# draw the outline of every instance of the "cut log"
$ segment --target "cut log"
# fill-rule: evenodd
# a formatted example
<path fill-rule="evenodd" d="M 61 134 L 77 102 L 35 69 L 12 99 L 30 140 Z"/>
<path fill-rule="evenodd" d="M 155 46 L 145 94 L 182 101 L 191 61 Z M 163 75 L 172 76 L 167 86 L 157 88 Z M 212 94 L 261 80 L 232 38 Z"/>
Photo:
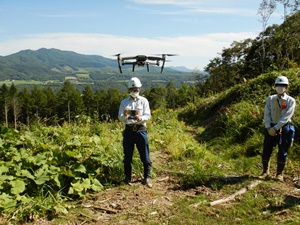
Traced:
<path fill-rule="evenodd" d="M 258 185 L 261 181 L 259 180 L 254 180 L 256 181 L 252 181 L 248 186 L 243 188 L 231 195 L 225 198 L 224 198 L 217 200 L 214 201 L 209 203 L 211 207 L 212 206 L 213 206 L 225 203 L 229 201 L 235 200 L 236 196 L 244 194 L 246 191 L 251 189 Z"/>

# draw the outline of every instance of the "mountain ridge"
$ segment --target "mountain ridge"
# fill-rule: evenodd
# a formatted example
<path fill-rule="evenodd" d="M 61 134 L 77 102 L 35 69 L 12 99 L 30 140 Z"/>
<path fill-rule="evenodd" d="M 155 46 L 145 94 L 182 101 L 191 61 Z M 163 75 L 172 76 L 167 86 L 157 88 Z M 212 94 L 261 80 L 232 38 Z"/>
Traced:
<path fill-rule="evenodd" d="M 184 72 L 167 67 L 160 74 L 160 67 L 154 66 L 150 66 L 150 73 L 146 68 L 138 67 L 132 72 L 132 65 L 122 66 L 123 73 L 120 74 L 116 59 L 112 59 L 97 55 L 86 55 L 77 53 L 73 51 L 66 51 L 53 48 L 49 49 L 45 48 L 41 48 L 37 50 L 23 50 L 7 56 L 0 57 L 0 73 L 1 81 L 37 81 L 47 83 L 48 86 L 53 85 L 61 85 L 69 76 L 76 77 L 77 84 L 90 85 L 94 85 L 93 89 L 115 87 L 121 90 L 125 89 L 124 81 L 133 76 L 138 76 L 141 80 L 146 88 L 154 86 L 165 85 L 171 81 L 175 87 L 179 87 L 184 83 L 192 84 L 196 76 L 189 72 Z M 24 86 L 30 86 L 30 84 L 21 84 Z"/>
<path fill-rule="evenodd" d="M 16 53 L 6 56 L 0 57 L 0 77 L 7 79 L 22 79 L 27 80 L 29 75 L 31 79 L 33 75 L 37 79 L 42 79 L 36 76 L 38 72 L 40 75 L 50 75 L 59 78 L 59 74 L 69 75 L 78 72 L 88 72 L 106 69 L 115 74 L 119 73 L 116 60 L 103 57 L 99 55 L 86 55 L 77 53 L 73 51 L 66 51 L 53 48 L 49 49 L 43 48 L 36 50 L 22 50 Z M 175 69 L 166 68 L 166 70 L 173 70 L 173 72 L 182 72 Z M 156 71 L 155 67 L 151 67 L 151 70 Z"/>

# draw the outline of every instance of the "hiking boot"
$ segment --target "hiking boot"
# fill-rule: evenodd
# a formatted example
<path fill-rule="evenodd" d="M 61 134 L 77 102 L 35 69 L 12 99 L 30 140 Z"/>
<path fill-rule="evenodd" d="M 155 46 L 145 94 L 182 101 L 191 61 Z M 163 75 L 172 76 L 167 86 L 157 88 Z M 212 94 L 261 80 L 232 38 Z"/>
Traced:
<path fill-rule="evenodd" d="M 147 164 L 144 164 L 144 182 L 143 182 L 147 187 L 152 188 L 151 177 L 150 179 L 151 175 L 151 165 Z"/>
<path fill-rule="evenodd" d="M 262 159 L 263 172 L 262 173 L 259 177 L 259 179 L 265 179 L 269 178 L 269 174 L 270 160 L 269 158 L 264 159 L 266 158 Z"/>
<path fill-rule="evenodd" d="M 145 180 L 144 178 L 144 183 L 147 187 L 152 188 L 151 178 L 150 180 L 150 178 L 146 178 Z"/>
<path fill-rule="evenodd" d="M 266 179 L 270 177 L 270 176 L 268 172 L 264 172 L 259 176 L 257 177 L 260 179 Z"/>
<path fill-rule="evenodd" d="M 277 174 L 276 176 L 276 180 L 281 181 L 279 182 L 284 182 L 284 179 L 282 174 Z"/>
<path fill-rule="evenodd" d="M 127 178 L 123 179 L 125 180 L 122 180 L 120 184 L 123 185 L 132 185 L 130 184 L 131 180 L 132 179 Z"/>

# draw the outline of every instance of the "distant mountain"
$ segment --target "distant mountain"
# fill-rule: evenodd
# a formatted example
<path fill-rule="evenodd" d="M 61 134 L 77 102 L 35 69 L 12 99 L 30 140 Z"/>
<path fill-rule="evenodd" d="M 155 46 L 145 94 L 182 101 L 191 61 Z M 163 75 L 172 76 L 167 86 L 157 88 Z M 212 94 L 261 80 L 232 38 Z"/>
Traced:
<path fill-rule="evenodd" d="M 173 68 L 169 67 L 165 67 L 163 73 L 160 73 L 160 67 L 154 66 L 150 66 L 150 73 L 146 68 L 136 67 L 134 72 L 132 72 L 132 66 L 122 66 L 123 73 L 120 74 L 116 59 L 111 59 L 96 55 L 87 55 L 81 54 L 71 51 L 64 51 L 57 49 L 50 49 L 42 48 L 36 51 L 30 50 L 24 50 L 14 54 L 0 57 L 0 81 L 21 81 L 18 85 L 29 86 L 28 82 L 21 82 L 24 81 L 42 81 L 46 85 L 51 86 L 56 85 L 61 85 L 66 79 L 70 78 L 82 87 L 87 84 L 92 85 L 94 89 L 114 87 L 119 89 L 126 90 L 126 86 L 125 82 L 132 76 L 138 76 L 142 81 L 144 88 L 161 85 L 165 85 L 171 81 L 176 88 L 180 86 L 184 83 L 188 83 L 193 84 L 194 80 L 191 71 L 182 67 Z"/>
<path fill-rule="evenodd" d="M 189 72 L 193 72 L 194 71 L 183 66 L 179 66 L 175 67 L 171 66 L 169 67 L 167 68 L 169 68 L 177 71 L 191 73 Z"/>
<path fill-rule="evenodd" d="M 84 55 L 80 54 L 70 51 L 63 51 L 56 49 L 47 49 L 43 48 L 36 51 L 28 50 L 24 50 L 14 54 L 0 58 L 0 75 L 1 79 L 20 80 L 49 80 L 56 79 L 63 80 L 66 75 L 98 69 L 102 69 L 108 67 L 115 67 L 116 65 L 115 61 L 111 59 L 105 58 L 101 56 L 91 55 Z"/>

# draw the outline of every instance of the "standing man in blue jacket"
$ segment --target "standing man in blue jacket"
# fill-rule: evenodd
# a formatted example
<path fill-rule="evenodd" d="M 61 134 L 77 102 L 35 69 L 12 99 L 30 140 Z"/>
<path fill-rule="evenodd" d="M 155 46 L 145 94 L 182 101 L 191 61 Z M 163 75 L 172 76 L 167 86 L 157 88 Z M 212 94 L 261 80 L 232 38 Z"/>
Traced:
<path fill-rule="evenodd" d="M 269 170 L 270 158 L 274 149 L 278 144 L 277 162 L 277 166 L 276 179 L 283 182 L 284 180 L 283 175 L 283 171 L 287 161 L 288 151 L 292 144 L 294 136 L 295 131 L 295 127 L 291 123 L 292 118 L 294 114 L 296 103 L 294 98 L 286 94 L 288 88 L 289 82 L 287 77 L 283 76 L 278 76 L 275 81 L 275 87 L 277 94 L 272 95 L 267 98 L 265 106 L 264 116 L 264 120 L 266 131 L 264 141 L 263 152 L 262 156 L 263 172 L 260 178 L 265 178 L 269 176 Z"/>
<path fill-rule="evenodd" d="M 149 151 L 148 136 L 146 126 L 146 122 L 151 118 L 151 114 L 148 100 L 146 98 L 139 95 L 142 85 L 140 81 L 137 77 L 132 77 L 128 82 L 129 97 L 122 100 L 120 104 L 118 116 L 119 120 L 125 123 L 125 128 L 123 134 L 124 164 L 125 179 L 122 182 L 126 184 L 130 184 L 132 177 L 132 160 L 134 148 L 136 144 L 144 169 L 144 184 L 148 187 L 152 187 L 151 178 L 150 180 L 151 170 L 151 164 Z"/>

